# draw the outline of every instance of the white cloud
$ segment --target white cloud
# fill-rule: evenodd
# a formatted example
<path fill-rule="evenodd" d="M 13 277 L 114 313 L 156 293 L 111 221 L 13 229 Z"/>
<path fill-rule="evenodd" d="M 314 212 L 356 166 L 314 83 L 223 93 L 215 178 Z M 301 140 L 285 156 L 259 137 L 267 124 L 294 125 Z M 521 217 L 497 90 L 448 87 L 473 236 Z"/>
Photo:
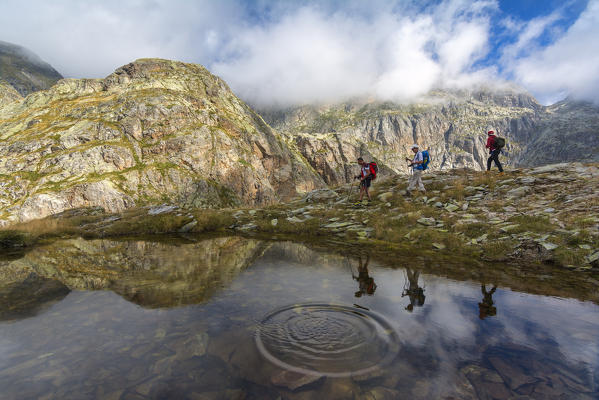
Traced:
<path fill-rule="evenodd" d="M 514 61 L 514 76 L 519 83 L 537 95 L 542 102 L 549 103 L 567 94 L 575 98 L 594 101 L 599 104 L 599 39 L 599 1 L 595 0 L 589 3 L 586 10 L 582 13 L 577 21 L 567 30 L 563 36 L 547 47 L 538 49 L 525 58 Z"/>
<path fill-rule="evenodd" d="M 414 0 L 398 1 L 325 1 L 281 2 L 261 1 L 246 3 L 241 0 L 210 1 L 154 0 L 106 0 L 101 2 L 4 0 L 0 4 L 0 39 L 29 48 L 67 77 L 104 77 L 120 66 L 141 57 L 160 57 L 200 63 L 222 76 L 242 98 L 261 104 L 281 104 L 336 101 L 351 97 L 365 96 L 404 101 L 423 94 L 435 87 L 466 87 L 511 76 L 546 101 L 569 93 L 581 98 L 598 100 L 599 75 L 598 26 L 598 0 L 593 0 L 577 22 L 566 33 L 559 30 L 560 12 L 526 22 L 500 14 L 497 1 L 445 0 L 423 4 Z M 495 45 L 504 46 L 497 64 L 487 58 Z M 541 48 L 539 40 L 557 35 L 552 44 Z"/>
<path fill-rule="evenodd" d="M 483 11 L 493 7 L 495 3 L 483 2 L 447 1 L 431 12 L 412 15 L 400 12 L 392 14 L 382 13 L 368 19 L 340 12 L 330 15 L 314 7 L 305 7 L 269 25 L 238 32 L 239 39 L 233 43 L 231 53 L 239 56 L 212 65 L 212 69 L 230 83 L 243 97 L 260 104 L 274 103 L 282 104 L 337 100 L 354 96 L 374 96 L 386 100 L 407 100 L 423 94 L 435 87 L 447 85 L 462 86 L 478 80 L 480 74 L 470 74 L 472 65 L 487 54 L 488 46 L 488 18 Z"/>

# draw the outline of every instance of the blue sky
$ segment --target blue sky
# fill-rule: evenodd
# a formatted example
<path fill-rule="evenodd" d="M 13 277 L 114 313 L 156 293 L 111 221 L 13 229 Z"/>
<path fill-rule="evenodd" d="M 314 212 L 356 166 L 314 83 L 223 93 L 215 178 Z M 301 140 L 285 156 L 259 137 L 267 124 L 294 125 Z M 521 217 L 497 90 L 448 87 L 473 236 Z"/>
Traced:
<path fill-rule="evenodd" d="M 512 82 L 532 93 L 545 105 L 567 97 L 599 102 L 599 0 L 543 1 L 450 0 L 422 1 L 408 0 L 252 1 L 230 0 L 106 0 L 98 3 L 72 0 L 41 1 L 3 0 L 0 4 L 0 39 L 25 46 L 39 55 L 67 77 L 104 77 L 121 65 L 143 57 L 158 57 L 200 63 L 225 79 L 242 98 L 261 105 L 285 105 L 316 102 L 331 102 L 360 97 L 399 101 L 412 101 L 434 88 L 465 88 L 483 85 L 502 86 Z"/>

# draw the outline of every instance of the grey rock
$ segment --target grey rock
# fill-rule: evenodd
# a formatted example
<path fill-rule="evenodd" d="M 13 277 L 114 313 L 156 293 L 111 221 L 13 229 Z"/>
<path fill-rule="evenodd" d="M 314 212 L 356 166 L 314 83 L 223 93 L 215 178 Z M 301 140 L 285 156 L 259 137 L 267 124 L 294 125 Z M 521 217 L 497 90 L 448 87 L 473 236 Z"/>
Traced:
<path fill-rule="evenodd" d="M 271 377 L 271 383 L 277 386 L 281 386 L 293 391 L 309 386 L 316 385 L 324 380 L 324 376 L 314 375 L 308 375 L 295 372 L 291 371 L 284 370 Z"/>
<path fill-rule="evenodd" d="M 173 211 L 177 209 L 177 206 L 169 205 L 160 205 L 162 206 L 153 207 L 148 210 L 148 214 L 151 215 L 157 215 L 167 213 Z"/>
<path fill-rule="evenodd" d="M 188 232 L 199 223 L 195 220 L 194 220 L 190 222 L 181 227 L 178 231 L 179 232 L 184 233 Z"/>
<path fill-rule="evenodd" d="M 531 188 L 529 186 L 523 185 L 525 186 L 520 186 L 516 188 L 512 189 L 507 192 L 507 197 L 512 198 L 518 198 L 524 196 L 530 192 Z"/>
<path fill-rule="evenodd" d="M 436 222 L 434 218 L 428 218 L 424 217 L 417 220 L 418 223 L 427 226 L 431 226 L 435 225 Z"/>

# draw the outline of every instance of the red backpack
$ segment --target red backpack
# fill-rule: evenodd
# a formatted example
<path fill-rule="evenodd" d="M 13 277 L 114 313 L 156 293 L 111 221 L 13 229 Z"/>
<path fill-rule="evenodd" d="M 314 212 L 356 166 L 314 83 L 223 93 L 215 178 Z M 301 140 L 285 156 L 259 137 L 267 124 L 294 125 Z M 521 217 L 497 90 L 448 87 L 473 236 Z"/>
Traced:
<path fill-rule="evenodd" d="M 378 169 L 376 162 L 370 162 L 369 165 L 370 173 L 372 177 L 372 178 L 370 179 L 375 180 L 377 175 Z"/>

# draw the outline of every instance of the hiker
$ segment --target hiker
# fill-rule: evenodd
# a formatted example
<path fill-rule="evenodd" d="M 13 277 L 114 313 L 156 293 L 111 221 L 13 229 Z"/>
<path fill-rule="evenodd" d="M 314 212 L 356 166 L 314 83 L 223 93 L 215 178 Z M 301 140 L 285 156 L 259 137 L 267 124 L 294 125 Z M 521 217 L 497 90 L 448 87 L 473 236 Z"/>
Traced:
<path fill-rule="evenodd" d="M 360 195 L 358 203 L 362 202 L 365 193 L 369 202 L 371 200 L 369 192 L 369 188 L 371 185 L 372 176 L 371 171 L 370 164 L 364 162 L 363 158 L 359 157 L 357 161 L 361 168 L 360 174 L 355 176 L 355 179 L 360 179 Z"/>
<path fill-rule="evenodd" d="M 353 275 L 352 271 L 352 278 L 359 282 L 359 291 L 355 292 L 355 297 L 360 297 L 364 294 L 373 295 L 377 287 L 375 283 L 373 278 L 369 276 L 368 267 L 369 260 L 369 256 L 367 254 L 365 264 L 362 264 L 362 260 L 361 256 L 359 257 L 358 276 Z"/>
<path fill-rule="evenodd" d="M 497 288 L 494 284 L 489 292 L 487 292 L 484 282 L 481 286 L 481 291 L 483 295 L 483 299 L 482 302 L 478 303 L 479 309 L 479 317 L 481 320 L 489 316 L 495 316 L 497 311 L 493 301 L 492 296 Z"/>
<path fill-rule="evenodd" d="M 414 190 L 416 185 L 418 185 L 419 191 L 424 193 L 425 189 L 422 180 L 422 174 L 424 170 L 424 163 L 423 152 L 419 151 L 419 147 L 416 143 L 410 148 L 415 155 L 413 159 L 405 158 L 409 163 L 408 167 L 412 167 L 412 174 L 410 177 L 408 186 L 407 190 L 408 196 L 412 190 Z"/>
<path fill-rule="evenodd" d="M 407 278 L 409 285 L 406 289 L 404 285 L 404 290 L 401 296 L 409 296 L 410 301 L 409 305 L 404 308 L 408 311 L 412 312 L 415 305 L 420 307 L 424 305 L 425 300 L 424 289 L 418 285 L 419 275 L 420 271 L 416 270 L 412 271 L 412 270 L 406 267 Z"/>
<path fill-rule="evenodd" d="M 490 156 L 487 161 L 487 171 L 490 171 L 492 161 L 494 161 L 499 170 L 500 173 L 503 173 L 503 169 L 501 164 L 498 158 L 500 153 L 501 153 L 501 149 L 497 147 L 495 142 L 496 140 L 495 132 L 492 130 L 488 130 L 488 137 L 486 145 L 490 152 Z"/>

